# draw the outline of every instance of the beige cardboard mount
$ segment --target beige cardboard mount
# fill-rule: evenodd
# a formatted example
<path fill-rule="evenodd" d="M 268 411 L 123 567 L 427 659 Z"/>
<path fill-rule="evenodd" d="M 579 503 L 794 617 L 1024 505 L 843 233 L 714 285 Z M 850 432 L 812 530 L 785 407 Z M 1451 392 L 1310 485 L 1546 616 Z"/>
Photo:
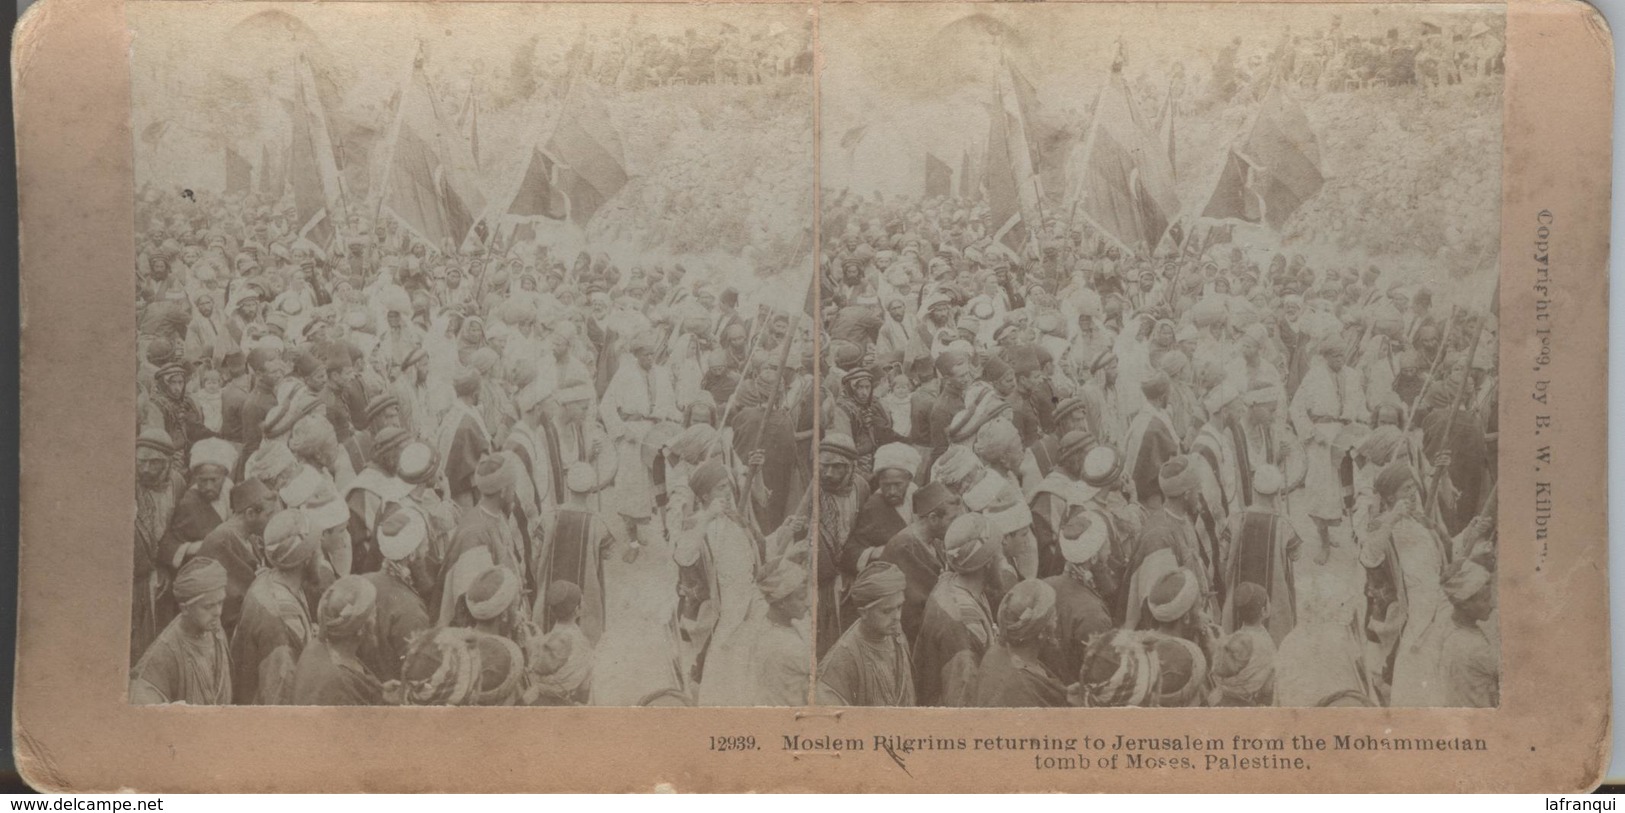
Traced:
<path fill-rule="evenodd" d="M 1608 764 L 1610 735 L 1606 576 L 1605 395 L 1612 57 L 1611 35 L 1598 12 L 1575 0 L 1516 0 L 1507 4 L 1500 313 L 1500 592 L 1504 671 L 1499 709 L 1349 709 L 1046 710 L 571 708 L 135 708 L 125 702 L 135 423 L 130 39 L 122 1 L 43 0 L 19 24 L 13 50 L 22 231 L 21 594 L 14 726 L 19 770 L 38 788 L 57 791 L 737 791 L 1583 791 L 1598 784 Z M 1230 754 L 1237 738 L 1281 738 L 1283 749 L 1267 752 L 1294 767 L 1209 771 L 1202 751 L 1159 754 L 1192 757 L 1193 768 L 1102 762 L 1118 737 L 1218 738 Z M 1069 752 L 998 748 L 997 739 L 1043 737 L 1080 739 Z M 1383 739 L 1482 742 L 1483 750 L 1386 750 Z M 965 741 L 964 749 L 886 749 L 876 737 Z M 1085 755 L 1088 768 L 1039 769 L 1034 755 Z M 714 737 L 754 737 L 750 751 L 711 750 Z M 1535 333 L 1536 299 L 1550 300 L 1552 333 Z M 1550 292 L 1536 286 L 1537 254 L 1549 249 Z M 1551 462 L 1536 472 L 1537 450 L 1550 446 Z M 1533 399 L 1537 380 L 1545 381 L 1546 404 Z M 802 4 L 814 18 L 827 6 Z M 1537 509 L 1547 532 L 1537 539 Z"/>

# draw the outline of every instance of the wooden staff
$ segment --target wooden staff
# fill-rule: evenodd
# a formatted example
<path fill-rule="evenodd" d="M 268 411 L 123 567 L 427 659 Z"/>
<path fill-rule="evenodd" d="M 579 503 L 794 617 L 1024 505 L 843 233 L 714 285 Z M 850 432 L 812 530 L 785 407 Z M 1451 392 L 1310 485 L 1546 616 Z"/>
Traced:
<path fill-rule="evenodd" d="M 1457 322 L 1458 306 L 1452 305 L 1451 315 L 1441 342 L 1439 353 L 1433 361 L 1427 374 L 1424 378 L 1421 389 L 1412 403 L 1405 406 L 1404 423 L 1408 430 L 1411 426 L 1411 419 L 1415 411 L 1417 401 L 1424 399 L 1447 353 L 1448 343 L 1452 337 Z"/>
<path fill-rule="evenodd" d="M 1443 428 L 1440 451 L 1449 451 L 1450 442 L 1454 425 L 1470 386 L 1472 378 L 1471 364 L 1483 332 L 1483 325 L 1475 320 L 1476 329 L 1466 358 L 1467 367 L 1464 371 L 1463 380 L 1451 402 L 1450 410 Z M 1443 477 L 1447 469 L 1441 465 L 1434 470 L 1428 491 L 1426 515 L 1431 516 L 1436 508 Z M 1448 544 L 1445 544 L 1445 560 L 1447 564 L 1452 558 L 1452 552 Z"/>

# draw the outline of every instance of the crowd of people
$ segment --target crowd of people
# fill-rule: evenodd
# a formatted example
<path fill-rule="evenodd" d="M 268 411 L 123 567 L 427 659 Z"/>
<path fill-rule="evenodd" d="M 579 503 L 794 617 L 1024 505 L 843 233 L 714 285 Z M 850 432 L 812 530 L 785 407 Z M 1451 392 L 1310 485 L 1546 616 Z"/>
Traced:
<path fill-rule="evenodd" d="M 729 25 L 708 29 L 687 28 L 681 35 L 645 34 L 627 37 L 597 37 L 582 43 L 583 71 L 603 86 L 627 90 L 639 90 L 676 85 L 728 84 L 741 85 L 762 84 L 784 76 L 810 74 L 812 63 L 809 41 L 764 28 L 744 33 Z"/>
<path fill-rule="evenodd" d="M 1402 29 L 1396 26 L 1379 33 L 1361 34 L 1345 30 L 1337 17 L 1330 25 L 1305 33 L 1288 32 L 1270 53 L 1247 53 L 1239 36 L 1220 49 L 1213 63 L 1209 100 L 1224 105 L 1240 94 L 1259 98 L 1270 82 L 1278 80 L 1311 92 L 1336 93 L 1376 87 L 1453 86 L 1504 73 L 1504 38 L 1486 22 L 1457 21 L 1444 25 L 1424 23 Z"/>
<path fill-rule="evenodd" d="M 149 189 L 138 199 L 139 402 L 130 693 L 134 703 L 354 705 L 805 704 L 810 684 L 808 489 L 813 456 L 811 319 L 750 304 L 680 264 L 619 265 L 601 252 L 559 257 L 534 241 L 458 253 L 426 245 L 392 220 L 371 225 L 352 218 L 323 246 L 298 235 L 289 200 Z M 605 683 L 637 687 L 637 696 L 605 696 Z M 620 655 L 599 657 L 618 636 Z"/>
<path fill-rule="evenodd" d="M 1380 264 L 1314 264 L 1287 245 L 1265 253 L 1211 231 L 1156 257 L 1118 249 L 1100 235 L 1050 220 L 1016 251 L 992 240 L 986 204 L 946 197 L 926 201 L 830 194 L 823 214 L 821 272 L 826 403 L 818 460 L 821 495 L 816 547 L 816 692 L 820 703 L 883 706 L 1497 706 L 1500 663 L 1495 625 L 1496 321 L 1487 295 L 1460 293 L 1452 306 L 1433 297 L 1460 286 L 1449 269 L 1409 275 Z"/>

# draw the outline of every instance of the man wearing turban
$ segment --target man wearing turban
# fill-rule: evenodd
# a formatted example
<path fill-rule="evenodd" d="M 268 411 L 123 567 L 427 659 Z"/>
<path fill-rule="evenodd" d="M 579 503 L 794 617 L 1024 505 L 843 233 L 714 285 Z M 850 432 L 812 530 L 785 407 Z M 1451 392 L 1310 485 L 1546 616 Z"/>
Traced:
<path fill-rule="evenodd" d="M 757 587 L 767 608 L 751 650 L 751 696 L 743 701 L 752 706 L 798 706 L 807 704 L 811 676 L 808 658 L 809 643 L 802 622 L 809 610 L 808 592 L 809 574 L 806 568 L 788 555 L 770 561 L 758 570 Z"/>
<path fill-rule="evenodd" d="M 857 512 L 869 499 L 868 483 L 854 474 L 857 458 L 857 451 L 850 437 L 842 433 L 831 432 L 825 435 L 818 448 L 820 480 L 818 492 L 819 517 L 816 571 L 819 589 L 816 640 L 819 657 L 835 643 L 852 619 L 842 616 L 840 601 L 845 580 L 840 569 L 842 558 L 856 523 Z M 809 485 L 807 501 L 812 499 L 812 489 Z"/>
<path fill-rule="evenodd" d="M 851 436 L 858 452 L 857 474 L 866 478 L 874 468 L 876 451 L 881 446 L 903 440 L 893 429 L 891 418 L 885 409 L 874 397 L 875 372 L 870 367 L 858 366 L 843 375 L 831 430 Z"/>
<path fill-rule="evenodd" d="M 225 568 L 218 563 L 202 557 L 194 557 L 178 572 L 173 589 L 180 613 L 158 636 L 131 671 L 130 700 L 133 705 L 182 703 L 190 705 L 226 705 L 232 701 L 231 674 L 226 634 L 221 625 L 221 612 L 226 596 L 227 576 Z"/>
<path fill-rule="evenodd" d="M 857 575 L 847 596 L 848 601 L 858 614 L 858 621 L 847 629 L 818 663 L 818 705 L 907 707 L 915 705 L 915 688 L 908 643 L 904 640 L 901 622 L 907 580 L 902 570 L 888 562 L 872 562 Z"/>
<path fill-rule="evenodd" d="M 1053 638 L 1057 627 L 1056 592 L 1047 582 L 1029 579 L 1018 583 L 1003 597 L 998 610 L 999 639 L 982 658 L 971 693 L 971 705 L 978 707 L 1014 708 L 1063 707 L 1067 705 L 1065 686 L 1047 669 L 1040 655 Z"/>
<path fill-rule="evenodd" d="M 907 503 L 913 489 L 912 478 L 919 465 L 919 454 L 906 443 L 892 443 L 881 447 L 874 456 L 874 472 L 871 481 L 872 491 L 858 512 L 842 550 L 840 564 L 843 575 L 851 580 L 893 536 L 904 529 L 913 517 Z M 843 618 L 855 617 L 843 610 Z"/>
<path fill-rule="evenodd" d="M 323 594 L 319 603 L 317 635 L 307 644 L 299 658 L 293 681 L 293 703 L 297 705 L 320 706 L 349 706 L 380 705 L 384 703 L 384 688 L 363 662 L 359 654 L 360 647 L 373 636 L 375 627 L 376 588 L 364 576 L 350 575 L 335 581 Z"/>
<path fill-rule="evenodd" d="M 1198 607 L 1210 612 L 1210 617 L 1216 614 L 1218 594 L 1214 582 L 1219 566 L 1217 549 L 1205 526 L 1194 521 L 1201 508 L 1199 472 L 1187 456 L 1179 455 L 1164 463 L 1158 474 L 1161 504 L 1148 512 L 1141 535 L 1128 561 L 1127 573 L 1130 579 L 1124 610 L 1126 626 L 1131 629 L 1145 629 L 1142 604 L 1153 585 L 1142 571 L 1148 559 L 1158 551 L 1169 550 L 1179 567 L 1188 568 L 1194 575 Z"/>
<path fill-rule="evenodd" d="M 971 684 L 984 653 L 993 642 L 994 624 L 988 596 L 995 588 L 1003 562 L 1002 541 L 981 513 L 966 513 L 953 521 L 944 538 L 944 573 L 926 601 L 920 632 L 912 651 L 916 666 L 916 694 L 920 706 L 969 706 Z"/>
<path fill-rule="evenodd" d="M 654 331 L 645 329 L 632 336 L 628 349 L 629 357 L 621 361 L 599 405 L 599 413 L 608 436 L 614 443 L 618 461 L 616 480 L 604 506 L 621 516 L 626 528 L 629 548 L 625 555 L 627 563 L 636 559 L 653 514 L 654 489 L 650 468 L 644 463 L 643 444 L 651 429 L 660 422 L 682 420 L 666 367 L 656 365 L 659 340 Z"/>
<path fill-rule="evenodd" d="M 436 446 L 450 498 L 465 510 L 472 508 L 480 496 L 474 482 L 476 468 L 493 446 L 493 428 L 488 426 L 480 410 L 481 376 L 473 367 L 463 367 L 457 373 L 453 383 L 456 397 L 441 422 L 436 437 Z"/>
<path fill-rule="evenodd" d="M 1159 373 L 1147 379 L 1140 387 L 1145 401 L 1134 416 L 1127 431 L 1125 450 L 1125 463 L 1135 499 L 1149 507 L 1155 507 L 1156 501 L 1163 496 L 1159 487 L 1158 473 L 1163 464 L 1180 453 L 1180 441 L 1174 423 L 1168 412 L 1171 382 L 1166 375 Z"/>
<path fill-rule="evenodd" d="M 1316 563 L 1325 564 L 1335 540 L 1330 532 L 1330 526 L 1341 522 L 1344 515 L 1343 485 L 1340 474 L 1344 457 L 1349 450 L 1345 439 L 1349 425 L 1367 420 L 1369 416 L 1359 372 L 1345 364 L 1346 353 L 1341 335 L 1333 334 L 1322 339 L 1291 402 L 1290 415 L 1294 430 L 1302 442 L 1305 455 L 1305 477 L 1302 495 L 1320 537 L 1321 547 L 1316 556 Z"/>
<path fill-rule="evenodd" d="M 887 541 L 877 558 L 898 565 L 907 578 L 902 621 L 905 640 L 913 642 L 919 633 L 926 599 L 934 588 L 944 567 L 943 538 L 950 524 L 964 512 L 963 503 L 940 482 L 933 482 L 913 492 L 911 500 L 911 522 Z"/>
<path fill-rule="evenodd" d="M 292 682 L 295 665 L 312 633 L 306 591 L 314 581 L 319 535 L 311 526 L 302 509 L 285 509 L 272 516 L 263 531 L 266 569 L 261 571 L 243 598 L 240 618 L 231 638 L 232 684 L 234 703 L 241 705 L 284 705 L 292 702 Z"/>
<path fill-rule="evenodd" d="M 165 545 L 175 507 L 185 492 L 185 481 L 176 470 L 178 452 L 167 433 L 157 428 L 147 428 L 138 435 L 136 446 L 136 466 L 137 470 L 134 563 L 134 592 L 131 617 L 132 631 L 130 662 L 132 667 L 175 613 L 170 586 L 175 569 L 179 563 L 174 545 Z"/>
<path fill-rule="evenodd" d="M 221 625 L 229 637 L 236 629 L 244 596 L 264 563 L 261 536 L 269 519 L 281 508 L 277 494 L 258 479 L 249 478 L 232 488 L 230 496 L 231 516 L 209 533 L 200 544 L 196 556 L 212 560 L 223 566 L 227 574 L 226 596 L 221 617 Z"/>
<path fill-rule="evenodd" d="M 1494 572 L 1485 568 L 1474 559 L 1463 559 L 1456 562 L 1444 573 L 1442 587 L 1452 606 L 1450 622 L 1442 642 L 1438 668 L 1442 705 L 1452 707 L 1497 708 L 1500 700 L 1500 659 L 1495 647 L 1481 626 L 1495 610 Z"/>
<path fill-rule="evenodd" d="M 376 594 L 376 634 L 362 645 L 360 655 L 374 676 L 385 681 L 399 678 L 402 664 L 411 640 L 432 626 L 426 596 L 435 588 L 424 567 L 428 555 L 430 519 L 410 500 L 391 504 L 379 521 L 376 531 L 377 545 L 382 561 L 380 570 L 362 575 L 374 586 Z"/>
<path fill-rule="evenodd" d="M 236 451 L 229 442 L 218 438 L 206 438 L 194 444 L 189 457 L 190 485 L 175 506 L 161 552 L 170 565 L 177 568 L 188 558 L 196 554 L 206 536 L 222 523 L 224 514 L 230 513 L 222 498 L 236 460 Z"/>
<path fill-rule="evenodd" d="M 439 624 L 451 624 L 460 600 L 479 575 L 493 566 L 507 567 L 516 573 L 526 572 L 529 552 L 523 549 L 514 514 L 517 507 L 516 490 L 520 466 L 519 461 L 507 453 L 493 452 L 480 461 L 473 474 L 473 482 L 479 494 L 478 503 L 460 514 L 443 567 L 438 615 Z M 522 606 L 531 607 L 527 596 Z"/>

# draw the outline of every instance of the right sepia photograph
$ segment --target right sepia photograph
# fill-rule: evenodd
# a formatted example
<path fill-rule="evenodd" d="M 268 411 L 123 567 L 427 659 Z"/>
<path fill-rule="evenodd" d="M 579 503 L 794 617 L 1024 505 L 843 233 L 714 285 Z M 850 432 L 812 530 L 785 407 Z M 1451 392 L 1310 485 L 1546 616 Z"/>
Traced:
<path fill-rule="evenodd" d="M 819 705 L 977 707 L 1499 707 L 1501 669 L 1497 590 L 1498 276 L 1501 212 L 1505 7 L 1476 5 L 1334 7 L 1321 5 L 937 4 L 826 4 L 820 13 L 820 257 L 823 407 L 817 471 L 816 699 Z"/>

